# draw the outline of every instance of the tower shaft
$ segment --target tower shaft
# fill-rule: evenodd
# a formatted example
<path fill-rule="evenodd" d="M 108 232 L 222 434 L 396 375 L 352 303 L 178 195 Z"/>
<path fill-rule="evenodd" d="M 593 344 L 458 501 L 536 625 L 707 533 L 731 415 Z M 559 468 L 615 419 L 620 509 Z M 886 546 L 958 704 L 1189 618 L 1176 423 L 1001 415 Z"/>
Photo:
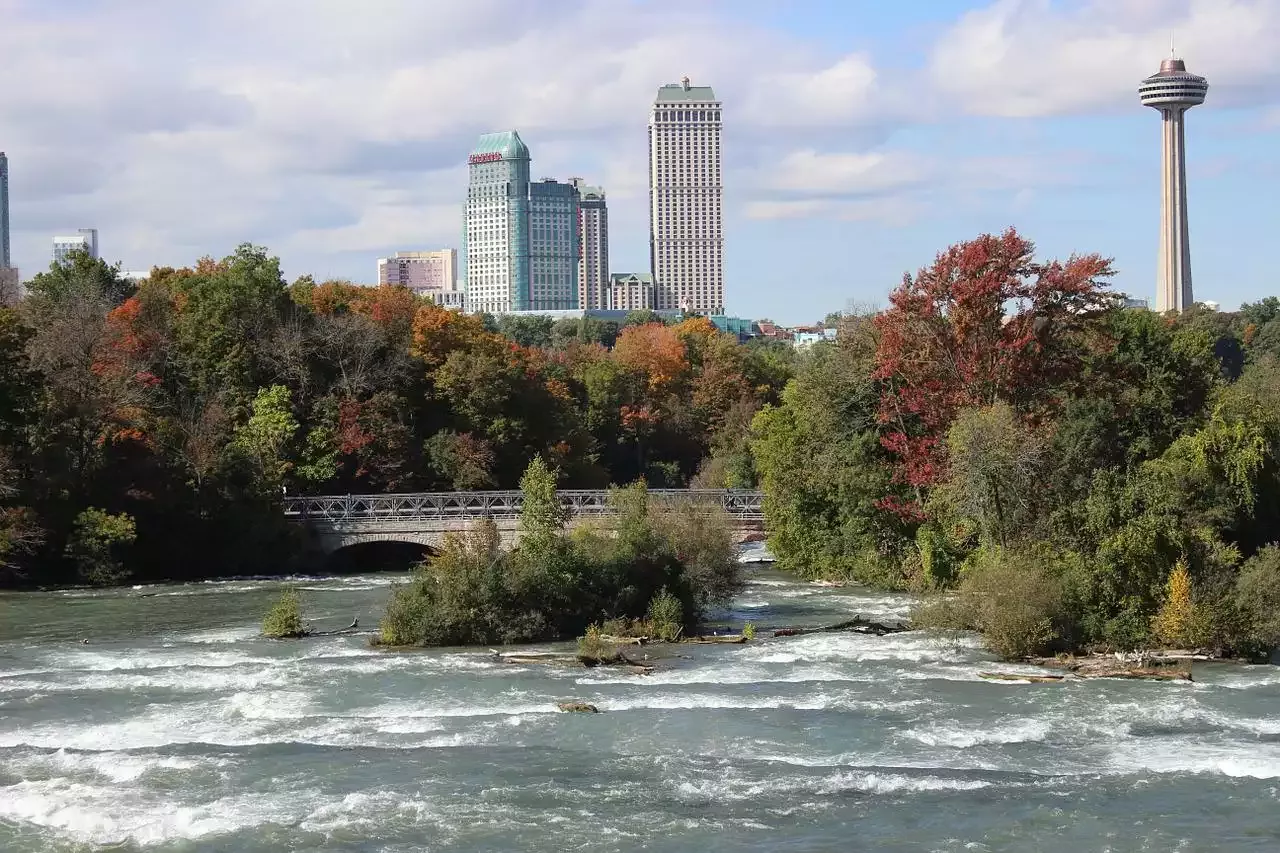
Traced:
<path fill-rule="evenodd" d="M 1156 307 L 1159 312 L 1188 310 L 1194 304 L 1190 258 L 1189 230 L 1186 179 L 1185 124 L 1186 108 L 1179 106 L 1162 108 L 1162 179 L 1160 244 L 1157 268 Z"/>

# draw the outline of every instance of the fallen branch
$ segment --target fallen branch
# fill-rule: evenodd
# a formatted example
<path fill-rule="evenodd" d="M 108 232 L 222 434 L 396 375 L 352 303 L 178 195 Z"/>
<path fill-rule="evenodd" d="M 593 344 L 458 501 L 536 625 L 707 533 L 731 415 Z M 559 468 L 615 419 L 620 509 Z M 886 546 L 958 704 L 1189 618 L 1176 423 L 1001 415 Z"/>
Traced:
<path fill-rule="evenodd" d="M 601 641 L 617 645 L 646 645 L 650 640 L 648 636 L 634 637 L 621 637 L 610 635 L 600 635 Z"/>
<path fill-rule="evenodd" d="M 773 631 L 773 637 L 803 636 L 808 634 L 849 631 L 879 636 L 911 630 L 909 623 L 884 622 L 862 617 L 855 617 L 849 620 L 831 625 L 807 628 L 784 627 Z"/>
<path fill-rule="evenodd" d="M 979 677 L 990 680 L 1017 682 L 1027 681 L 1034 683 L 1059 683 L 1066 680 L 1066 676 L 1056 675 L 1024 675 L 1004 673 L 980 672 Z"/>

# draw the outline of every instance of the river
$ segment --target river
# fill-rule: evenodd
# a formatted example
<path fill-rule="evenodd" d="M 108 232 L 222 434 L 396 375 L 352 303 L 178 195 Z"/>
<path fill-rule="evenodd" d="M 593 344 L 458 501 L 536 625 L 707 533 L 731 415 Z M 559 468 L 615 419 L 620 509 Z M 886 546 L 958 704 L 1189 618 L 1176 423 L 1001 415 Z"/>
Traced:
<path fill-rule="evenodd" d="M 835 633 L 756 641 L 744 646 L 696 646 L 652 676 L 497 664 L 476 648 L 384 654 L 357 635 L 272 643 L 256 636 L 278 581 L 227 581 L 137 589 L 0 594 L 0 851 L 121 851 L 630 851 L 1131 851 L 1280 850 L 1280 667 L 1197 666 L 1194 683 L 1095 681 L 1066 684 L 1000 683 L 978 678 L 980 671 L 1029 671 L 992 662 L 969 637 L 944 641 L 916 633 L 878 637 Z M 761 625 L 822 624 L 848 614 L 903 615 L 910 603 L 902 596 L 810 585 L 758 568 L 729 618 Z M 306 613 L 320 628 L 375 625 L 393 577 L 352 576 L 299 582 Z M 559 713 L 554 703 L 569 698 L 597 704 L 599 715 Z"/>

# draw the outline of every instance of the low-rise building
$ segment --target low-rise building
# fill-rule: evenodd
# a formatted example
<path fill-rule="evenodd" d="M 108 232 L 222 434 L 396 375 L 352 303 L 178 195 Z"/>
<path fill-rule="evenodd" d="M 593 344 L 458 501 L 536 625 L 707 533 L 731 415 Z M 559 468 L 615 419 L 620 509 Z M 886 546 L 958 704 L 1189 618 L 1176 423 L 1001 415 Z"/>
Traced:
<path fill-rule="evenodd" d="M 834 328 L 819 327 L 797 327 L 793 330 L 792 339 L 792 345 L 798 349 L 803 349 L 821 342 L 834 342 L 837 337 L 838 330 Z"/>
<path fill-rule="evenodd" d="M 457 289 L 452 291 L 423 291 L 419 293 L 420 296 L 433 302 L 437 305 L 454 311 L 465 312 L 466 308 L 466 293 Z"/>
<path fill-rule="evenodd" d="M 416 292 L 439 291 L 457 291 L 457 252 L 453 248 L 433 251 L 411 252 L 398 252 L 388 258 L 379 258 L 377 262 L 378 282 L 382 285 L 402 285 Z"/>
<path fill-rule="evenodd" d="M 648 273 L 618 273 L 610 275 L 610 281 L 605 308 L 618 311 L 654 310 L 655 305 L 655 292 L 653 275 Z"/>
<path fill-rule="evenodd" d="M 760 326 L 754 321 L 749 319 L 719 315 L 713 315 L 708 318 L 716 328 L 722 332 L 735 335 L 741 343 L 761 335 Z"/>

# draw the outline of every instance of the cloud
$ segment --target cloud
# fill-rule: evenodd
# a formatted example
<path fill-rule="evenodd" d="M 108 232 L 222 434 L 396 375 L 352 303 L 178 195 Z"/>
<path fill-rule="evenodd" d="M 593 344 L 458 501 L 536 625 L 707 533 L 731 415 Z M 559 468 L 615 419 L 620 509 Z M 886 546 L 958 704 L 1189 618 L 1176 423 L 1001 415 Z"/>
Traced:
<path fill-rule="evenodd" d="M 1046 0 L 1000 1 L 957 19 L 928 51 L 924 67 L 852 46 L 837 48 L 758 26 L 735 3 L 595 0 L 364 0 L 223 0 L 217 3 L 131 2 L 0 0 L 0 55 L 22 85 L 0 86 L 0 145 L 10 156 L 15 256 L 28 272 L 46 263 L 53 231 L 98 226 L 106 254 L 129 265 L 184 264 L 250 239 L 283 254 L 289 274 L 326 269 L 365 281 L 376 256 L 387 251 L 459 245 L 467 152 L 480 132 L 517 127 L 533 150 L 535 175 L 580 176 L 608 192 L 616 246 L 643 246 L 647 219 L 646 119 L 656 87 L 684 75 L 713 86 L 725 104 L 726 218 L 836 220 L 903 224 L 976 193 L 1026 193 L 1050 183 L 1081 180 L 1086 170 L 1039 140 L 1029 151 L 1000 141 L 964 140 L 955 152 L 921 145 L 920 133 L 964 135 L 936 121 L 963 112 L 1000 116 L 1044 115 L 1135 107 L 1137 82 L 1164 52 L 1169 7 L 1191 67 L 1211 68 L 1213 104 L 1263 102 L 1280 77 L 1272 46 L 1280 35 L 1276 0 L 1097 0 L 1075 9 Z"/>
<path fill-rule="evenodd" d="M 768 158 L 769 131 L 780 126 L 876 124 L 887 100 L 868 56 L 822 57 L 794 39 L 722 15 L 713 5 L 657 0 L 640 7 L 603 0 L 539 0 L 514 5 L 502 0 L 372 0 L 357 6 L 338 0 L 227 0 L 223 3 L 174 5 L 146 0 L 127 6 L 84 0 L 74 16 L 33 0 L 8 0 L 0 53 L 23 74 L 24 86 L 0 87 L 0 122 L 12 163 L 16 254 L 28 267 L 45 263 L 50 229 L 99 226 L 108 254 L 131 265 L 189 262 L 194 251 L 220 254 L 244 239 L 262 242 L 303 262 L 330 254 L 458 244 L 466 153 L 480 132 L 515 126 L 533 147 L 537 174 L 578 175 L 602 184 L 617 205 L 614 220 L 642 225 L 645 215 L 645 123 L 655 88 L 684 74 L 716 87 L 730 116 L 733 138 L 727 148 L 731 169 Z"/>
<path fill-rule="evenodd" d="M 903 226 L 915 221 L 922 212 L 918 203 L 902 198 L 885 198 L 870 200 L 816 199 L 786 200 L 760 200 L 748 202 L 743 209 L 746 218 L 755 220 L 822 219 L 832 219 L 848 222 L 875 222 L 892 226 Z"/>
<path fill-rule="evenodd" d="M 878 194 L 917 185 L 927 178 L 932 166 L 922 158 L 905 152 L 877 151 L 862 153 L 823 153 L 809 148 L 789 153 L 763 175 L 760 182 L 764 188 L 785 192 L 816 195 L 863 195 Z"/>
<path fill-rule="evenodd" d="M 1176 33 L 1177 50 L 1192 71 L 1201 70 L 1211 79 L 1210 100 L 1220 105 L 1257 104 L 1275 100 L 1280 71 L 1274 48 L 1280 41 L 1280 0 L 1092 0 L 1078 4 L 1062 4 L 1044 0 L 1002 0 L 965 14 L 934 46 L 928 68 L 928 83 L 939 103 L 977 115 L 1005 117 L 1051 116 L 1133 108 L 1138 82 L 1158 69 L 1158 60 L 1168 55 L 1170 33 Z"/>

